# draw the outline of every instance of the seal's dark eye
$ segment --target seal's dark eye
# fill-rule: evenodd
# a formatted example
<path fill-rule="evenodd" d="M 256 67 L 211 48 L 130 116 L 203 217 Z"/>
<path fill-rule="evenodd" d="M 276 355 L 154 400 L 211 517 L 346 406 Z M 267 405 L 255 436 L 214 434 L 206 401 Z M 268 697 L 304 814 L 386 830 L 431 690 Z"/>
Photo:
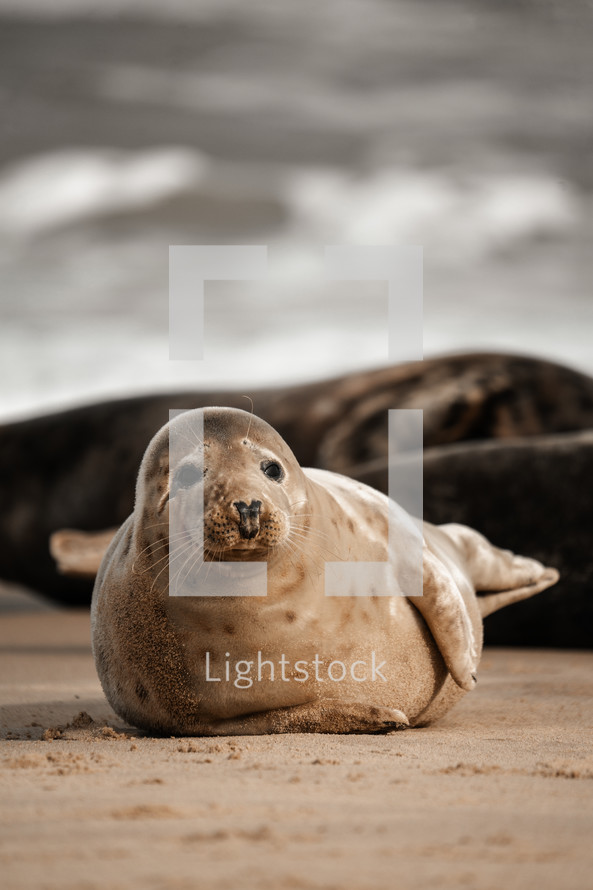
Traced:
<path fill-rule="evenodd" d="M 181 467 L 175 472 L 173 482 L 173 490 L 186 489 L 191 487 L 203 479 L 203 473 L 201 468 L 192 464 L 186 464 Z"/>
<path fill-rule="evenodd" d="M 284 472 L 281 466 L 277 462 L 271 461 L 264 461 L 261 466 L 262 470 L 267 477 L 275 481 L 281 481 L 284 475 Z"/>

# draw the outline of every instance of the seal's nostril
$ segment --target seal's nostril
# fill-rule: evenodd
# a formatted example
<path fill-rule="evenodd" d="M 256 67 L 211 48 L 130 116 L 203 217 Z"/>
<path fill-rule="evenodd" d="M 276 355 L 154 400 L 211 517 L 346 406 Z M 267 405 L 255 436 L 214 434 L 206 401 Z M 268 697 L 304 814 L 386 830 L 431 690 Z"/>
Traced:
<path fill-rule="evenodd" d="M 249 506 L 243 501 L 238 501 L 233 504 L 239 514 L 239 531 L 242 538 L 251 539 L 257 536 L 260 530 L 260 519 L 261 501 L 257 500 L 252 500 Z"/>
<path fill-rule="evenodd" d="M 234 505 L 238 512 L 241 518 L 246 517 L 254 518 L 259 516 L 262 504 L 260 500 L 252 500 L 249 506 L 243 501 L 234 502 Z"/>

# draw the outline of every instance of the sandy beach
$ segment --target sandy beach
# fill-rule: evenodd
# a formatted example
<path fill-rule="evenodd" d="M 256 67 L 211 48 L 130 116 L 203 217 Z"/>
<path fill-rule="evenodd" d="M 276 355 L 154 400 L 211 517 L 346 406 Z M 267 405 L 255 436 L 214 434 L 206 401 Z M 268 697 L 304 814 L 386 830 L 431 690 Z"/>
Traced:
<path fill-rule="evenodd" d="M 0 624 L 1 742 L 0 768 L 2 833 L 0 859 L 4 887 L 100 890 L 122 888 L 316 888 L 345 890 L 400 887 L 547 888 L 588 889 L 593 861 L 593 653 L 488 648 L 481 661 L 478 689 L 435 726 L 383 736 L 297 735 L 215 739 L 150 737 L 122 723 L 107 705 L 92 663 L 88 612 L 45 608 L 24 594 L 4 595 L 5 610 Z"/>

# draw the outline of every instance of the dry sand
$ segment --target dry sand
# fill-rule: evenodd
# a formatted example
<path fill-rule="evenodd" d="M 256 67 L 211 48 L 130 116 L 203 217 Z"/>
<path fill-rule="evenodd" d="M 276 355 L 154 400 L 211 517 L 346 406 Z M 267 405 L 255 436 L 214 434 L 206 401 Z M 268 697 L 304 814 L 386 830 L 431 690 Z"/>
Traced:
<path fill-rule="evenodd" d="M 233 888 L 325 888 L 421 888 L 425 887 L 512 888 L 591 888 L 593 859 L 593 653 L 488 649 L 481 664 L 478 689 L 434 727 L 377 737 L 310 735 L 218 739 L 150 738 L 123 724 L 107 705 L 96 677 L 90 650 L 88 613 L 23 607 L 27 601 L 17 594 L 5 597 L 0 625 L 1 729 L 0 793 L 1 807 L 0 874 L 4 888 L 101 888 Z"/>

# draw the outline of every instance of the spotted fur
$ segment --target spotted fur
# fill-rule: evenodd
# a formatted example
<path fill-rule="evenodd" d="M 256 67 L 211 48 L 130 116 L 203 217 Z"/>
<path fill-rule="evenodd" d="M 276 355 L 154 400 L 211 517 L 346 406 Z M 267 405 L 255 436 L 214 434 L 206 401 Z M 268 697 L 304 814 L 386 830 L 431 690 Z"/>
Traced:
<path fill-rule="evenodd" d="M 115 536 L 104 557 L 95 584 L 92 609 L 93 649 L 103 688 L 114 709 L 129 722 L 156 732 L 204 735 L 302 731 L 335 732 L 379 732 L 431 722 L 447 710 L 473 686 L 482 644 L 481 615 L 554 584 L 558 574 L 535 561 L 495 549 L 485 538 L 463 525 L 424 526 L 424 596 L 380 595 L 393 590 L 370 590 L 370 596 L 325 597 L 324 572 L 326 561 L 383 562 L 396 583 L 405 568 L 405 554 L 389 553 L 387 535 L 387 498 L 364 484 L 323 470 L 303 470 L 282 438 L 262 420 L 232 408 L 204 409 L 203 481 L 174 491 L 176 465 L 169 466 L 169 433 L 187 435 L 187 455 L 197 461 L 189 431 L 195 411 L 181 416 L 158 433 L 147 448 L 138 477 L 135 510 Z M 268 560 L 268 596 L 236 597 L 170 596 L 168 523 L 173 499 L 183 519 L 203 499 L 205 563 L 221 559 L 240 562 Z M 221 682 L 208 683 L 203 673 L 206 652 L 219 676 L 227 653 L 232 650 L 236 658 L 252 660 L 259 651 L 269 660 L 285 654 L 292 663 L 321 654 L 323 662 L 361 660 L 373 652 L 388 666 L 386 683 L 357 682 L 350 677 L 341 686 L 310 678 L 304 684 L 265 681 L 246 691 Z M 236 502 L 262 504 L 257 536 L 242 536 Z M 273 457 L 285 470 L 280 484 L 264 477 L 261 469 L 263 456 Z M 199 567 L 184 579 L 198 594 L 204 577 Z M 201 544 L 188 533 L 191 547 Z M 476 590 L 491 591 L 478 600 Z"/>

